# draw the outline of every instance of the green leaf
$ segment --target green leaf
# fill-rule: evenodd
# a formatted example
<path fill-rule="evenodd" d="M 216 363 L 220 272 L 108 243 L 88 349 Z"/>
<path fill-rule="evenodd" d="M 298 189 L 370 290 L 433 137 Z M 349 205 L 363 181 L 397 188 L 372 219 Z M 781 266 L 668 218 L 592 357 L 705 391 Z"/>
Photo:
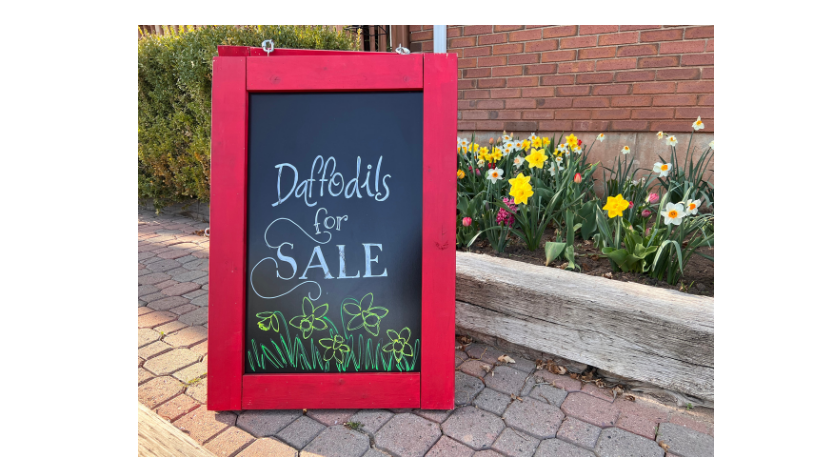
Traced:
<path fill-rule="evenodd" d="M 545 265 L 547 266 L 563 252 L 567 244 L 563 242 L 546 242 L 545 247 L 546 262 Z"/>

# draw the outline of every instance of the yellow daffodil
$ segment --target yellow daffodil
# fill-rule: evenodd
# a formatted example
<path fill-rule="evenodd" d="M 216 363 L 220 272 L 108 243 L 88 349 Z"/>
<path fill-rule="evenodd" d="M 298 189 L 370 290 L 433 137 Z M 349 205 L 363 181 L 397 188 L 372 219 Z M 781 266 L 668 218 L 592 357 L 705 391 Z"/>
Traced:
<path fill-rule="evenodd" d="M 538 168 L 542 169 L 544 163 L 548 158 L 548 156 L 544 154 L 541 150 L 533 149 L 529 155 L 524 158 L 529 164 L 529 168 Z"/>
<path fill-rule="evenodd" d="M 465 177 L 465 173 L 462 169 L 458 169 L 457 173 L 457 177 L 458 179 L 462 179 Z"/>
<path fill-rule="evenodd" d="M 621 194 L 619 194 L 615 197 L 609 197 L 603 209 L 608 211 L 608 217 L 611 218 L 622 216 L 624 210 L 628 209 L 630 203 L 623 198 Z"/>
<path fill-rule="evenodd" d="M 502 149 L 497 148 L 493 148 L 493 151 L 491 155 L 491 159 L 490 162 L 496 162 L 501 160 L 503 155 L 503 151 L 500 150 Z"/>
<path fill-rule="evenodd" d="M 524 176 L 523 173 L 519 173 L 516 177 L 508 180 L 509 184 L 513 186 L 517 186 L 528 185 L 530 181 L 531 177 L 532 176 Z"/>
<path fill-rule="evenodd" d="M 572 149 L 578 146 L 578 139 L 575 135 L 571 134 L 567 137 L 566 138 L 566 142 Z"/>
<path fill-rule="evenodd" d="M 543 147 L 543 139 L 539 137 L 535 136 L 531 139 L 532 147 L 535 148 L 539 148 Z"/>
<path fill-rule="evenodd" d="M 533 195 L 533 191 L 531 185 L 521 187 L 517 188 L 514 193 L 509 194 L 514 197 L 515 204 L 524 204 L 528 205 L 528 198 Z"/>
<path fill-rule="evenodd" d="M 700 116 L 699 116 L 692 126 L 695 131 L 700 130 L 704 128 L 704 125 L 702 121 Z"/>
<path fill-rule="evenodd" d="M 531 144 L 531 142 L 527 139 L 522 141 L 521 146 L 523 150 L 527 150 L 530 148 Z"/>
<path fill-rule="evenodd" d="M 545 137 L 543 137 L 542 140 L 543 145 L 542 146 L 544 147 L 550 144 L 551 142 L 549 138 Z"/>

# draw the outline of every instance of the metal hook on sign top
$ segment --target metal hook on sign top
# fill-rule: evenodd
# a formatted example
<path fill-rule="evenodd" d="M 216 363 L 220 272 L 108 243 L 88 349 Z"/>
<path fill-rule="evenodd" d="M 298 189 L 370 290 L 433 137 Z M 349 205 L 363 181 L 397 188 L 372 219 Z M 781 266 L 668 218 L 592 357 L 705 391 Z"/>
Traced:
<path fill-rule="evenodd" d="M 409 49 L 402 47 L 402 45 L 400 42 L 399 45 L 395 50 L 395 52 L 401 55 L 408 55 L 411 53 Z"/>
<path fill-rule="evenodd" d="M 266 52 L 267 56 L 272 52 L 274 51 L 274 44 L 273 40 L 270 39 L 268 40 L 263 41 L 261 45 L 263 50 Z"/>

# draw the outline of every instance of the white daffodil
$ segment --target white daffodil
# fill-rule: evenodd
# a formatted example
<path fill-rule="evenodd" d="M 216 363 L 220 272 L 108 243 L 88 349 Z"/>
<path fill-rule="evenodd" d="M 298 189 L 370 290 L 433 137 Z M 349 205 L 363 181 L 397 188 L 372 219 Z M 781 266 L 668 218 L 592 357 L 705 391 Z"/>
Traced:
<path fill-rule="evenodd" d="M 469 141 L 463 138 L 458 137 L 457 140 L 457 147 L 460 149 L 467 149 L 469 145 Z"/>
<path fill-rule="evenodd" d="M 502 151 L 504 155 L 509 155 L 513 150 L 514 152 L 514 146 L 512 142 L 503 144 Z"/>
<path fill-rule="evenodd" d="M 702 121 L 700 116 L 699 116 L 692 126 L 695 131 L 700 130 L 704 128 L 704 125 Z"/>
<path fill-rule="evenodd" d="M 582 150 L 581 147 L 578 146 L 573 149 L 573 153 L 577 154 L 581 154 Z"/>
<path fill-rule="evenodd" d="M 657 137 L 659 140 L 663 138 L 664 135 L 662 131 L 660 131 L 657 133 Z"/>
<path fill-rule="evenodd" d="M 653 170 L 654 172 L 659 173 L 659 177 L 667 177 L 672 167 L 672 163 L 663 164 L 657 161 L 654 165 Z"/>
<path fill-rule="evenodd" d="M 709 148 L 714 150 L 714 141 L 711 141 L 709 144 Z"/>
<path fill-rule="evenodd" d="M 481 160 L 478 160 L 477 164 L 479 167 L 483 167 L 485 165 L 485 161 L 483 159 L 479 159 Z"/>
<path fill-rule="evenodd" d="M 660 214 L 665 217 L 664 224 L 669 225 L 669 224 L 680 225 L 684 216 L 686 215 L 683 204 L 679 203 L 678 204 L 668 203 L 665 208 Z"/>
<path fill-rule="evenodd" d="M 567 144 L 560 144 L 559 146 L 558 144 L 557 150 L 560 152 L 567 152 Z"/>
<path fill-rule="evenodd" d="M 504 143 L 512 141 L 512 136 L 509 135 L 504 132 L 504 133 L 501 137 L 501 139 Z"/>
<path fill-rule="evenodd" d="M 533 142 L 536 138 L 537 138 L 536 133 L 532 133 L 528 138 L 528 140 Z"/>
<path fill-rule="evenodd" d="M 549 171 L 550 175 L 553 176 L 556 174 L 556 167 L 555 162 L 551 162 L 551 165 L 548 171 Z"/>
<path fill-rule="evenodd" d="M 701 199 L 696 199 L 698 200 L 689 200 L 689 201 L 686 208 L 687 214 L 694 215 L 696 215 L 701 204 Z"/>
<path fill-rule="evenodd" d="M 518 156 L 514 158 L 514 166 L 519 169 L 525 161 L 525 158 L 521 156 Z"/>
<path fill-rule="evenodd" d="M 673 135 L 671 135 L 667 137 L 666 144 L 670 146 L 676 146 L 677 144 L 677 138 Z"/>
<path fill-rule="evenodd" d="M 624 146 L 621 151 L 622 154 L 629 154 L 630 152 L 630 148 L 628 146 Z"/>
<path fill-rule="evenodd" d="M 563 158 L 561 157 L 557 157 L 556 156 L 555 161 L 556 166 L 557 164 L 558 170 L 562 170 L 563 166 Z"/>
<path fill-rule="evenodd" d="M 604 133 L 600 133 L 599 135 L 598 133 L 597 139 L 598 141 L 603 142 L 605 138 L 605 137 Z"/>
<path fill-rule="evenodd" d="M 490 169 L 487 173 L 487 179 L 488 179 L 494 184 L 498 180 L 502 180 L 503 173 L 504 173 L 502 169 L 496 168 L 494 169 Z"/>

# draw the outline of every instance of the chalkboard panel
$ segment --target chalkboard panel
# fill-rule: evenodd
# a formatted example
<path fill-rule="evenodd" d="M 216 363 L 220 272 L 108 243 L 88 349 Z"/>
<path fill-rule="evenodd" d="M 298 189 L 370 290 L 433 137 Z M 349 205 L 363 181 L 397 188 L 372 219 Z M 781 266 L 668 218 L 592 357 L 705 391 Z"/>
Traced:
<path fill-rule="evenodd" d="M 253 93 L 249 99 L 246 315 L 246 373 L 339 372 L 379 372 L 420 371 L 421 349 L 422 183 L 423 100 L 421 92 L 348 92 L 340 93 Z"/>

